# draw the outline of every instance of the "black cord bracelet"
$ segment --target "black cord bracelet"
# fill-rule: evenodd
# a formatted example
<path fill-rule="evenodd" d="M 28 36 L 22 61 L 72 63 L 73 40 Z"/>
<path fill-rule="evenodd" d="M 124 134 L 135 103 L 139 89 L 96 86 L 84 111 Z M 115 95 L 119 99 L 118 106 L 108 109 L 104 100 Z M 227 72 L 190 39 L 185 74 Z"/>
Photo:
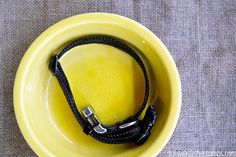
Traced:
<path fill-rule="evenodd" d="M 97 140 L 103 142 L 103 143 L 114 144 L 135 143 L 139 145 L 143 144 L 148 138 L 150 136 L 151 130 L 157 119 L 157 115 L 153 105 L 150 105 L 147 110 L 143 119 L 141 120 L 138 119 L 140 115 L 146 107 L 149 96 L 149 80 L 145 66 L 142 60 L 136 52 L 130 47 L 119 40 L 109 36 L 99 35 L 94 35 L 96 36 L 84 37 L 76 40 L 65 47 L 65 48 L 52 58 L 49 64 L 49 67 L 51 71 L 56 77 L 62 89 L 70 107 L 75 117 L 83 129 L 85 133 L 91 136 Z M 89 106 L 82 110 L 82 115 L 79 111 L 76 105 L 69 83 L 65 74 L 59 61 L 62 56 L 71 49 L 77 46 L 88 44 L 93 44 L 93 43 L 109 45 L 119 49 L 128 54 L 134 58 L 141 68 L 145 79 L 145 94 L 142 106 L 136 114 L 129 117 L 121 122 L 118 122 L 113 125 L 109 126 L 105 126 L 101 124 L 94 111 Z"/>

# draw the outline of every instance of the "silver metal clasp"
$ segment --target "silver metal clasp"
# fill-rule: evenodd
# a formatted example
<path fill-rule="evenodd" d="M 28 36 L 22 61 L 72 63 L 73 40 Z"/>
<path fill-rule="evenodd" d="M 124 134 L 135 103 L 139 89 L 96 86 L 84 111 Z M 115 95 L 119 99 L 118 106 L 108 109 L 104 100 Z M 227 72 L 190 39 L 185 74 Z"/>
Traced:
<path fill-rule="evenodd" d="M 84 108 L 82 111 L 83 114 L 93 128 L 95 132 L 100 133 L 98 134 L 103 134 L 107 132 L 107 129 L 103 127 L 99 120 L 95 114 L 95 113 L 92 108 L 93 107 L 87 106 L 89 107 Z"/>
<path fill-rule="evenodd" d="M 138 121 L 136 120 L 131 122 L 130 122 L 120 125 L 119 128 L 122 129 L 127 128 L 134 125 L 138 123 Z"/>

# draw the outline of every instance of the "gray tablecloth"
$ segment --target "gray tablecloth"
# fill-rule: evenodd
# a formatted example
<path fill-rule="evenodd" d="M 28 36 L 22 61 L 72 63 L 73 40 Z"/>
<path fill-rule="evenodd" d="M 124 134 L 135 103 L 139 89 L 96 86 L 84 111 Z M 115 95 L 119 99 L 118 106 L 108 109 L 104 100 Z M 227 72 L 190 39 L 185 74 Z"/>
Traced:
<path fill-rule="evenodd" d="M 23 157 L 32 157 L 36 156 L 31 150 L 23 138 L 18 128 L 14 114 L 12 96 L 14 78 L 19 63 L 27 48 L 39 34 L 43 32 L 46 28 L 60 20 L 70 16 L 87 12 L 111 12 L 129 17 L 143 24 L 156 34 L 164 43 L 170 51 L 177 65 L 181 77 L 183 98 L 181 116 L 177 127 L 173 136 L 165 148 L 159 156 L 179 157 L 186 156 L 236 156 L 236 0 L 154 0 L 54 0 L 14 0 L 16 1 L 1 0 L 0 5 L 0 103 L 0 157 L 16 156 Z"/>

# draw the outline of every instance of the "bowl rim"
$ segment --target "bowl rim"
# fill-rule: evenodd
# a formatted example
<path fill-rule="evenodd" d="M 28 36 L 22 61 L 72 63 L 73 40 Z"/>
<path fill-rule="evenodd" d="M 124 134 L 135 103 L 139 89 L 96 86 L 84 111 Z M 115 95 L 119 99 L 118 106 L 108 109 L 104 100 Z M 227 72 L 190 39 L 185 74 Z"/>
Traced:
<path fill-rule="evenodd" d="M 54 31 L 58 31 L 58 28 L 54 27 L 61 24 L 67 25 L 70 20 L 72 21 L 78 18 L 85 16 L 92 18 L 106 16 L 110 16 L 114 18 L 114 20 L 126 20 L 129 24 L 140 27 L 143 32 L 153 37 L 154 41 L 159 44 L 165 53 L 165 54 L 168 59 L 168 63 L 172 69 L 171 70 L 174 74 L 172 79 L 169 81 L 175 81 L 176 89 L 177 93 L 173 99 L 175 99 L 176 105 L 174 111 L 174 115 L 169 119 L 171 124 L 168 125 L 166 136 L 161 144 L 157 145 L 159 143 L 155 142 L 149 148 L 139 154 L 143 157 L 148 156 L 155 156 L 160 153 L 160 152 L 165 146 L 170 139 L 177 125 L 180 114 L 182 97 L 181 90 L 181 86 L 180 77 L 175 63 L 170 53 L 165 46 L 158 37 L 147 28 L 139 23 L 127 17 L 115 14 L 110 13 L 98 12 L 92 12 L 90 13 L 86 13 L 72 16 L 62 20 L 51 26 L 38 36 L 30 46 L 25 53 L 19 65 L 15 78 L 13 92 L 13 96 L 14 110 L 19 128 L 25 139 L 28 144 L 35 153 L 40 156 L 55 156 L 41 146 L 40 148 L 40 143 L 37 143 L 36 137 L 31 136 L 31 132 L 28 128 L 29 126 L 24 122 L 25 116 L 23 112 L 21 107 L 23 102 L 21 101 L 22 87 L 21 82 L 25 81 L 24 80 L 24 70 L 26 66 L 28 61 L 32 55 L 34 55 L 32 50 L 35 45 L 39 44 L 46 35 L 49 30 L 51 31 L 55 29 Z"/>

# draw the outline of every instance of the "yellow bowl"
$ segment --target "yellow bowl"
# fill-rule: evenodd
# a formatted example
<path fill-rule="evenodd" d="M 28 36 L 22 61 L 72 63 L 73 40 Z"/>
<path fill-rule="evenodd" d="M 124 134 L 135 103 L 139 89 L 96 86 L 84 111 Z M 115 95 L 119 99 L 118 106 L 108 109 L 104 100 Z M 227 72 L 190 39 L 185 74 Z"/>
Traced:
<path fill-rule="evenodd" d="M 117 157 L 153 157 L 159 153 L 171 137 L 178 120 L 181 104 L 181 88 L 179 76 L 174 62 L 169 52 L 160 40 L 152 33 L 147 28 L 128 18 L 116 15 L 104 13 L 89 13 L 68 18 L 57 23 L 49 28 L 38 37 L 29 48 L 25 54 L 21 62 L 16 76 L 14 88 L 14 105 L 17 122 L 24 137 L 30 146 L 39 156 L 46 157 L 102 157 L 106 156 Z M 126 145 L 115 145 L 103 144 L 84 134 L 80 126 L 75 119 L 68 105 L 56 79 L 48 69 L 49 58 L 67 44 L 77 38 L 93 34 L 103 34 L 113 36 L 119 38 L 141 50 L 143 58 L 148 69 L 151 80 L 151 94 L 149 102 L 155 104 L 158 112 L 158 120 L 148 141 L 143 146 L 138 146 L 130 144 Z M 112 47 L 98 44 L 93 44 L 74 48 L 62 58 L 62 64 L 71 86 L 78 108 L 80 109 L 89 104 L 93 106 L 97 115 L 104 124 L 110 124 L 123 119 L 134 113 L 139 108 L 143 98 L 144 92 L 144 81 L 142 73 L 136 62 L 129 56 Z"/>

